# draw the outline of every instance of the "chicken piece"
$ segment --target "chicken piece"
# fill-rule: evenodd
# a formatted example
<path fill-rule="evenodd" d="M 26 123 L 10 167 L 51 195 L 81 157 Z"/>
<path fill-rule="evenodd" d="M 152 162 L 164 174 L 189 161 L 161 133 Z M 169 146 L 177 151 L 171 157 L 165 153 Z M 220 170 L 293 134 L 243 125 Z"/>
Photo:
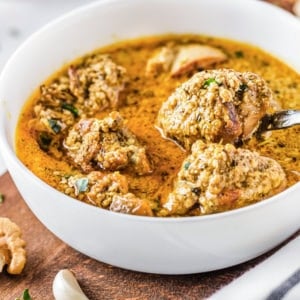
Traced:
<path fill-rule="evenodd" d="M 7 272 L 11 274 L 20 274 L 25 266 L 26 260 L 25 241 L 21 237 L 22 234 L 20 228 L 13 222 L 9 218 L 0 217 L 0 271 L 1 273 L 5 265 L 7 265 Z"/>
<path fill-rule="evenodd" d="M 69 195 L 91 203 L 96 206 L 104 208 L 108 208 L 112 200 L 115 195 L 122 195 L 128 193 L 128 183 L 126 177 L 117 172 L 107 174 L 97 171 L 93 171 L 85 176 L 80 174 L 78 175 L 71 176 L 67 178 L 63 178 L 61 183 L 65 188 L 65 193 Z"/>
<path fill-rule="evenodd" d="M 174 48 L 166 46 L 162 48 L 156 53 L 147 61 L 146 70 L 146 76 L 152 75 L 156 76 L 161 73 L 169 71 L 174 60 L 176 51 Z"/>
<path fill-rule="evenodd" d="M 105 208 L 108 208 L 114 196 L 121 194 L 122 195 L 128 193 L 128 183 L 126 177 L 122 175 L 118 172 L 108 173 L 110 174 L 104 174 L 100 172 L 91 172 L 88 176 L 89 181 L 91 186 L 88 193 L 87 192 L 87 197 L 88 201 L 97 206 Z"/>
<path fill-rule="evenodd" d="M 86 61 L 83 66 L 76 68 L 71 66 L 68 71 L 70 79 L 70 89 L 77 98 L 78 103 L 89 117 L 90 116 L 109 107 L 114 109 L 119 106 L 120 98 L 120 94 L 125 88 L 128 79 L 125 68 L 114 63 L 108 55 L 99 55 L 91 59 Z"/>
<path fill-rule="evenodd" d="M 96 206 L 107 209 L 109 208 L 111 211 L 129 214 L 147 216 L 153 216 L 152 210 L 147 200 L 141 199 L 137 197 L 133 194 L 128 192 L 129 191 L 128 182 L 125 176 L 121 175 L 119 172 L 115 172 L 106 174 L 98 171 L 93 171 L 85 176 L 80 174 L 68 177 L 69 178 L 63 178 L 61 184 L 65 186 L 65 193 L 73 197 L 75 197 L 90 203 Z"/>
<path fill-rule="evenodd" d="M 175 59 L 172 65 L 171 72 L 170 71 L 171 76 L 178 76 L 193 70 L 202 69 L 212 66 L 214 64 L 219 63 L 226 60 L 227 56 L 220 50 L 214 47 L 196 44 L 190 44 L 188 45 L 184 45 L 179 48 Z"/>
<path fill-rule="evenodd" d="M 282 168 L 275 160 L 261 156 L 257 153 L 252 151 L 240 148 L 236 148 L 231 144 L 224 145 L 212 143 L 206 144 L 199 140 L 192 145 L 192 152 L 184 161 L 175 183 L 173 192 L 169 194 L 168 198 L 164 206 L 164 213 L 168 215 L 183 215 L 196 206 L 200 206 L 200 210 L 202 214 L 210 214 L 244 206 L 261 200 L 269 197 L 279 192 L 285 188 L 286 184 L 286 176 Z"/>
<path fill-rule="evenodd" d="M 95 157 L 99 151 L 101 146 L 100 141 L 100 120 L 92 118 L 94 119 L 82 119 L 77 123 L 71 129 L 68 134 L 64 141 L 63 145 L 67 152 L 67 155 L 70 159 L 72 163 L 76 166 L 80 168 L 85 172 L 91 172 L 94 168 L 92 161 Z"/>
<path fill-rule="evenodd" d="M 156 76 L 162 73 L 170 72 L 170 75 L 174 77 L 182 75 L 194 70 L 201 68 L 207 68 L 215 64 L 226 60 L 227 56 L 220 50 L 214 47 L 204 45 L 196 44 L 186 44 L 188 45 L 174 46 L 171 45 L 163 47 L 148 60 L 146 67 L 146 76 L 152 75 Z"/>
<path fill-rule="evenodd" d="M 134 194 L 130 193 L 126 193 L 128 194 L 120 195 L 115 195 L 113 198 L 109 208 L 111 211 L 125 213 L 125 214 L 129 214 L 145 216 L 153 216 L 153 213 L 149 204 L 146 199 L 141 199 L 137 197 Z"/>
<path fill-rule="evenodd" d="M 70 131 L 64 142 L 64 146 L 67 150 L 67 154 L 75 166 L 79 167 L 85 172 L 97 169 L 101 169 L 111 171 L 127 168 L 132 168 L 139 175 L 147 174 L 151 172 L 151 167 L 146 154 L 145 148 L 141 146 L 135 136 L 124 124 L 124 120 L 118 112 L 112 112 L 109 116 L 101 120 L 93 118 L 80 120 Z"/>
<path fill-rule="evenodd" d="M 261 118 L 266 112 L 272 100 L 272 92 L 263 79 L 254 73 L 248 72 L 241 73 L 228 69 L 202 71 L 196 74 L 190 79 L 177 88 L 162 105 L 158 114 L 157 122 L 157 126 L 165 137 L 172 139 L 189 151 L 191 146 L 196 140 L 201 139 L 207 142 L 216 142 L 233 143 L 241 139 L 242 140 L 248 139 L 254 133 L 258 126 Z"/>
<path fill-rule="evenodd" d="M 34 108 L 35 118 L 31 122 L 31 128 L 39 132 L 47 132 L 53 135 L 55 135 L 70 127 L 75 123 L 75 119 L 79 116 L 79 112 L 74 103 L 76 99 L 71 93 L 69 89 L 69 83 L 67 78 L 63 77 L 59 82 L 54 82 L 48 86 L 41 85 L 40 90 L 40 95 Z"/>

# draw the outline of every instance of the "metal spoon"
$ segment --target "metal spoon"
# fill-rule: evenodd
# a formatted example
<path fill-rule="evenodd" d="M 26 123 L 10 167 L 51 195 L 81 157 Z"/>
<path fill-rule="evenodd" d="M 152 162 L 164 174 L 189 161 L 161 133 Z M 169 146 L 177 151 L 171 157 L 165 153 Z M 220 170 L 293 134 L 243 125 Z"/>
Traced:
<path fill-rule="evenodd" d="M 300 125 L 300 110 L 281 110 L 283 111 L 279 111 L 272 114 L 267 114 L 260 120 L 260 124 L 256 132 L 259 135 L 264 132 L 266 131 L 282 129 L 290 127 L 296 125 Z"/>

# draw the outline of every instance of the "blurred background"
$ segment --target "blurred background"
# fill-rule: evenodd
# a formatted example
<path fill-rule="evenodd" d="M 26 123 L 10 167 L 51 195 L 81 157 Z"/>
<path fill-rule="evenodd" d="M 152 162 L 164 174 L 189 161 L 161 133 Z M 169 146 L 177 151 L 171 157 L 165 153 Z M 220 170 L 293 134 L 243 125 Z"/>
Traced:
<path fill-rule="evenodd" d="M 9 57 L 26 38 L 32 33 L 53 19 L 81 5 L 94 1 L 94 0 L 44 0 L 0 0 L 0 73 Z M 256 0 L 259 1 L 266 1 L 274 4 L 296 14 L 300 15 L 300 0 Z M 0 177 L 5 171 L 5 166 L 0 153 Z M 274 20 L 274 30 L 276 27 L 276 20 Z"/>

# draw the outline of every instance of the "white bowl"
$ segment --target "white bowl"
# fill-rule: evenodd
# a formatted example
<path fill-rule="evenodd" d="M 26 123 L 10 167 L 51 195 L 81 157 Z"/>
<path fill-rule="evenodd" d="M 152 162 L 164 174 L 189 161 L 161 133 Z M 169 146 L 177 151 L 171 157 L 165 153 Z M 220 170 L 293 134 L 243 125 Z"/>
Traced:
<path fill-rule="evenodd" d="M 300 23 L 294 17 L 279 9 L 260 1 L 248 0 L 164 0 L 114 0 L 96 2 L 70 13 L 47 26 L 27 40 L 10 59 L 1 75 L 0 84 L 0 147 L 10 173 L 25 201 L 43 224 L 62 240 L 79 251 L 95 259 L 123 268 L 146 272 L 166 274 L 183 274 L 209 271 L 231 266 L 251 259 L 269 250 L 286 239 L 300 227 L 300 218 L 299 183 L 266 201 L 232 211 L 209 216 L 176 218 L 161 218 L 141 217 L 115 213 L 108 211 L 74 200 L 52 188 L 38 178 L 19 161 L 14 152 L 14 139 L 17 120 L 24 102 L 41 83 L 64 64 L 91 50 L 118 40 L 164 33 L 195 33 L 218 36 L 252 43 L 272 53 L 300 71 Z"/>

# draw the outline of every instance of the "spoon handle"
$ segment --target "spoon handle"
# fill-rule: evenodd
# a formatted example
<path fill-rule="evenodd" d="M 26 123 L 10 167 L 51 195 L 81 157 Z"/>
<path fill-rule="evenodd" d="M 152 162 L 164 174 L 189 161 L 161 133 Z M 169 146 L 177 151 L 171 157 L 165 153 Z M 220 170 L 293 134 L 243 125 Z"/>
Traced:
<path fill-rule="evenodd" d="M 257 132 L 261 133 L 265 131 L 282 129 L 290 127 L 295 125 L 299 125 L 300 123 L 300 110 L 281 110 L 283 111 L 279 111 L 272 114 L 268 114 L 263 117 L 260 122 L 259 128 L 258 128 Z"/>

